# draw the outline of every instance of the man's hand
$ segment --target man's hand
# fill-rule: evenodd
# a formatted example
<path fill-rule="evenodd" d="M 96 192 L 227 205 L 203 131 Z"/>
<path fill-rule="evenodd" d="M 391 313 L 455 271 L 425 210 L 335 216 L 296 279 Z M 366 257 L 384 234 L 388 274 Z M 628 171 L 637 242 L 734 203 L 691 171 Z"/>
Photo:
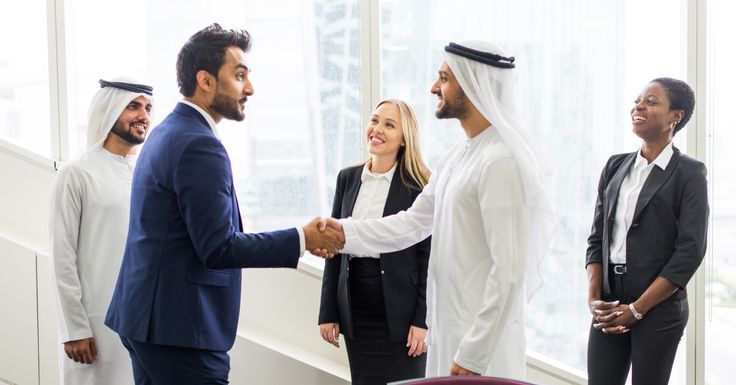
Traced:
<path fill-rule="evenodd" d="M 86 339 L 64 342 L 64 351 L 69 358 L 76 362 L 86 364 L 91 364 L 95 362 L 97 358 L 97 351 L 95 343 L 95 339 L 92 337 Z"/>
<path fill-rule="evenodd" d="M 326 323 L 319 325 L 320 330 L 320 334 L 325 341 L 333 345 L 339 349 L 339 345 L 340 323 Z"/>
<path fill-rule="evenodd" d="M 473 372 L 466 369 L 457 364 L 457 363 L 453 362 L 452 367 L 450 373 L 451 376 L 478 376 L 481 374 Z"/>
<path fill-rule="evenodd" d="M 319 229 L 321 232 L 325 231 L 328 227 L 332 228 L 342 233 L 344 238 L 344 231 L 342 225 L 337 219 L 328 217 L 327 218 L 323 218 L 319 220 L 318 225 Z"/>
<path fill-rule="evenodd" d="M 331 258 L 343 248 L 345 240 L 343 232 L 330 227 L 322 230 L 317 226 L 321 222 L 320 218 L 315 218 L 302 228 L 305 236 L 306 249 L 316 255 L 326 258 Z"/>
<path fill-rule="evenodd" d="M 408 355 L 413 357 L 417 357 L 426 352 L 427 352 L 427 346 L 425 343 L 425 338 L 427 333 L 427 329 L 422 328 L 411 325 L 409 331 L 406 346 L 409 348 Z"/>

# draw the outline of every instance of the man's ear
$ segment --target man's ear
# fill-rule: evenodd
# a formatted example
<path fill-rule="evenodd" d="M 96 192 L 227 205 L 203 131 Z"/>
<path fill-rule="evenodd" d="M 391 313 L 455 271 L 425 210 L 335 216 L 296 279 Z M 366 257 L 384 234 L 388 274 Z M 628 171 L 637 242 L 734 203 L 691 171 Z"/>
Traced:
<path fill-rule="evenodd" d="M 204 70 L 201 70 L 196 73 L 197 84 L 202 90 L 206 92 L 210 92 L 214 90 L 216 85 L 216 81 L 213 75 L 208 72 Z"/>

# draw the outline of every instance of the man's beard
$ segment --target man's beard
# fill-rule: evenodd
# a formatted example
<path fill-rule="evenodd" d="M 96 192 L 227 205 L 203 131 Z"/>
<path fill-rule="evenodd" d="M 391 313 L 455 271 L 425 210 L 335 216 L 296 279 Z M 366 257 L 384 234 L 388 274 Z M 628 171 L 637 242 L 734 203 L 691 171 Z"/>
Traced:
<path fill-rule="evenodd" d="M 224 118 L 236 121 L 240 121 L 244 120 L 244 113 L 239 104 L 239 100 L 234 99 L 218 92 L 217 92 L 210 106 L 210 108 L 219 114 Z"/>
<path fill-rule="evenodd" d="M 468 116 L 469 111 L 467 106 L 469 101 L 461 88 L 458 94 L 453 100 L 443 99 L 444 103 L 441 108 L 435 111 L 435 114 L 438 119 L 453 119 L 451 118 L 463 119 Z"/>
<path fill-rule="evenodd" d="M 134 145 L 138 145 L 143 143 L 145 139 L 145 134 L 141 137 L 137 137 L 133 135 L 132 129 L 131 125 L 135 123 L 141 123 L 136 121 L 128 123 L 128 130 L 125 130 L 125 124 L 119 120 L 115 122 L 115 123 L 111 131 L 119 137 L 128 143 Z"/>

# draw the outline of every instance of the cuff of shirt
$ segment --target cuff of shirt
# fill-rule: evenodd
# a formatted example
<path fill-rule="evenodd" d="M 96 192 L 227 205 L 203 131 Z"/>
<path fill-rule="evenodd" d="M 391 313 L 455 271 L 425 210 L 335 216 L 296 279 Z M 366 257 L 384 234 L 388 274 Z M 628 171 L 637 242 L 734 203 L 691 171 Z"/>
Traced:
<path fill-rule="evenodd" d="M 481 363 L 476 360 L 468 359 L 465 357 L 458 351 L 455 355 L 453 361 L 458 365 L 465 369 L 478 374 L 482 375 L 486 372 L 488 368 L 488 364 Z"/>
<path fill-rule="evenodd" d="M 349 217 L 349 218 L 340 219 L 338 220 L 341 224 L 343 228 L 343 232 L 345 237 L 345 243 L 343 248 L 339 253 L 346 254 L 355 254 L 354 249 L 357 243 L 358 239 L 353 219 Z"/>
<path fill-rule="evenodd" d="M 296 227 L 297 232 L 298 232 L 300 248 L 299 255 L 300 259 L 304 254 L 305 250 L 305 237 L 303 229 L 300 227 Z"/>

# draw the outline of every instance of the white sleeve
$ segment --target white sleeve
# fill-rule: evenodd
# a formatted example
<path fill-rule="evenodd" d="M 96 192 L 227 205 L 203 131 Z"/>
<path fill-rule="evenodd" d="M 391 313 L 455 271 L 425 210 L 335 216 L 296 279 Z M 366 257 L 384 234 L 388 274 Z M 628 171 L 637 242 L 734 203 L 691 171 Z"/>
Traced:
<path fill-rule="evenodd" d="M 57 292 L 60 338 L 62 342 L 72 341 L 92 337 L 92 333 L 87 315 L 81 300 L 82 290 L 77 268 L 77 252 L 82 209 L 82 196 L 81 185 L 77 177 L 72 170 L 65 168 L 60 170 L 54 182 L 50 207 L 50 222 L 51 254 L 53 259 L 54 271 L 54 279 Z"/>
<path fill-rule="evenodd" d="M 523 293 L 525 282 L 525 272 L 523 247 L 528 231 L 526 210 L 522 205 L 521 183 L 514 159 L 509 157 L 498 160 L 486 167 L 479 175 L 478 194 L 483 225 L 483 234 L 490 250 L 491 266 L 482 295 L 481 305 L 471 326 L 465 334 L 454 357 L 454 361 L 463 368 L 479 373 L 485 372 L 512 316 L 519 313 L 513 310 L 518 306 L 524 306 Z"/>
<path fill-rule="evenodd" d="M 389 216 L 375 219 L 357 220 L 351 218 L 341 219 L 346 239 L 345 246 L 341 252 L 345 254 L 367 255 L 377 253 L 386 253 L 401 250 L 411 246 L 425 239 L 431 235 L 434 218 L 435 188 L 435 178 L 433 174 L 427 184 L 408 210 Z"/>

